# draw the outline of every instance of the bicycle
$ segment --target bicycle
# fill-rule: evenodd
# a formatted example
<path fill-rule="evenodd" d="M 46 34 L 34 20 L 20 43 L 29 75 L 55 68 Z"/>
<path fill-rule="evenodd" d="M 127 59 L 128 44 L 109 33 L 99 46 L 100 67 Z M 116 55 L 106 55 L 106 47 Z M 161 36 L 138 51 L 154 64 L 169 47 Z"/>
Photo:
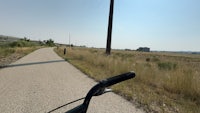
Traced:
<path fill-rule="evenodd" d="M 112 77 L 102 80 L 97 84 L 90 89 L 86 96 L 87 97 L 81 98 L 76 100 L 61 106 L 50 111 L 47 113 L 50 113 L 58 109 L 60 109 L 60 108 L 73 103 L 81 100 L 84 99 L 84 102 L 80 105 L 64 113 L 86 113 L 91 99 L 92 99 L 93 96 L 99 96 L 101 95 L 112 91 L 111 89 L 107 89 L 107 87 L 111 86 L 118 83 L 135 77 L 136 76 L 134 72 L 132 71 L 127 73 L 126 73 Z"/>

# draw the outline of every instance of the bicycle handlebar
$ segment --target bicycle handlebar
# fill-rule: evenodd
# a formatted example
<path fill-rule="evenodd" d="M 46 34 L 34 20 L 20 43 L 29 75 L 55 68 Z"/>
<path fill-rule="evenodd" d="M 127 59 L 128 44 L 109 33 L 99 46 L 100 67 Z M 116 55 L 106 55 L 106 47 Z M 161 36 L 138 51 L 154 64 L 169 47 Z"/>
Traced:
<path fill-rule="evenodd" d="M 104 80 L 100 81 L 100 84 L 104 87 L 108 87 L 120 82 L 130 79 L 134 77 L 135 77 L 135 73 L 132 71 L 127 73 L 126 73 L 112 77 Z"/>
<path fill-rule="evenodd" d="M 118 83 L 132 78 L 136 76 L 134 72 L 132 71 L 127 73 L 126 73 L 112 77 L 106 79 L 101 81 L 93 87 L 90 90 L 87 94 L 86 98 L 85 96 L 85 101 L 80 106 L 76 107 L 73 109 L 66 112 L 67 113 L 86 113 L 89 103 L 93 95 L 94 96 L 98 96 L 104 93 L 105 88 L 113 85 Z"/>

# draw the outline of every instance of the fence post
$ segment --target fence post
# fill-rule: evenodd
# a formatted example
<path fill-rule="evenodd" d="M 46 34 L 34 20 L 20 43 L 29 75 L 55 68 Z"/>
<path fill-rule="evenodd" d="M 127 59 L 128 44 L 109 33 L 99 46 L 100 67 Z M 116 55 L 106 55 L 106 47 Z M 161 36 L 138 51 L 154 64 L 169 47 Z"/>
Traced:
<path fill-rule="evenodd" d="M 64 56 L 66 53 L 66 48 L 64 48 Z"/>

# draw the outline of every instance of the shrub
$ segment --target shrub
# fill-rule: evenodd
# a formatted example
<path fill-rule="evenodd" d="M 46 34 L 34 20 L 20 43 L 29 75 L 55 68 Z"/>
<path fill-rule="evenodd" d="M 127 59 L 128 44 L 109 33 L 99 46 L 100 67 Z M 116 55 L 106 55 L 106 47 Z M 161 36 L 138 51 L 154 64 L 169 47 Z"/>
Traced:
<path fill-rule="evenodd" d="M 146 58 L 146 61 L 149 62 L 150 60 L 150 58 Z"/>

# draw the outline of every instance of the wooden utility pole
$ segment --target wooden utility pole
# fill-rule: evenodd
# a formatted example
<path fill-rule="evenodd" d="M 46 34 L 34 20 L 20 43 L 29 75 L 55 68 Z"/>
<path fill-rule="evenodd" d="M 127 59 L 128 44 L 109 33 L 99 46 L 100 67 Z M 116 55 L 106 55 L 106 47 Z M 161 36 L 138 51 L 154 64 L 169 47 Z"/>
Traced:
<path fill-rule="evenodd" d="M 71 51 L 71 38 L 70 40 L 71 36 L 70 38 L 70 32 L 69 35 L 69 46 Z"/>
<path fill-rule="evenodd" d="M 114 2 L 114 0 L 110 0 L 110 7 L 109 18 L 108 29 L 107 36 L 107 40 L 106 53 L 108 55 L 110 55 L 111 49 L 111 44 L 112 30 L 113 16 Z"/>

